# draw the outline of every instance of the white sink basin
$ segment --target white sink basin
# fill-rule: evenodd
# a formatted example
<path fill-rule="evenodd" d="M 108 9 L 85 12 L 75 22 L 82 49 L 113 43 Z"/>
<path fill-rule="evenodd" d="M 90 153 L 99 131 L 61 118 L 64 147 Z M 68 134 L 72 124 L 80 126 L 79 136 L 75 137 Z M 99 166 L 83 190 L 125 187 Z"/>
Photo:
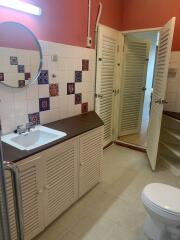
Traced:
<path fill-rule="evenodd" d="M 40 126 L 37 126 L 29 132 L 28 132 L 21 134 L 13 133 L 6 135 L 2 136 L 2 141 L 17 148 L 21 150 L 31 150 L 49 143 L 51 142 L 59 139 L 62 138 L 67 135 L 66 133 L 59 131 L 55 130 L 42 126 L 38 125 Z"/>

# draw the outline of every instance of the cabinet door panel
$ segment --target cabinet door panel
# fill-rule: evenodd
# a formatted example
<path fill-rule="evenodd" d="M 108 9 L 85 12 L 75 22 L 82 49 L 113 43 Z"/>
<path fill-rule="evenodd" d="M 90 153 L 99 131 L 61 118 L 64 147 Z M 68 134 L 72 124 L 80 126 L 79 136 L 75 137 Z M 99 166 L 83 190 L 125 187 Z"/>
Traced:
<path fill-rule="evenodd" d="M 25 240 L 31 239 L 41 232 L 44 229 L 43 224 L 43 218 L 41 209 L 40 205 L 41 201 L 40 188 L 39 173 L 40 165 L 39 167 L 40 161 L 39 163 L 40 156 L 32 158 L 29 158 L 20 162 L 18 166 L 20 173 L 21 182 L 22 198 L 23 209 L 24 221 L 24 228 Z M 11 231 L 12 239 L 14 240 L 18 240 L 17 237 L 15 219 L 14 204 L 13 200 L 12 185 L 11 179 L 9 171 L 6 174 L 6 181 L 8 197 L 9 216 L 10 216 Z"/>
<path fill-rule="evenodd" d="M 100 181 L 101 175 L 101 168 L 103 153 L 103 127 L 99 128 L 91 131 L 81 136 L 80 137 L 80 170 L 79 175 L 79 198 L 83 195 Z"/>
<path fill-rule="evenodd" d="M 24 222 L 24 227 L 26 239 L 31 239 L 34 237 L 44 229 L 43 217 L 42 200 L 42 194 L 41 173 L 41 157 L 39 156 L 31 159 L 27 159 L 25 162 L 18 165 L 20 172 L 21 179 L 22 199 L 23 206 Z"/>
<path fill-rule="evenodd" d="M 47 151 L 46 155 L 45 166 L 45 179 L 46 185 L 44 186 L 45 192 L 44 198 L 46 202 L 46 209 L 45 213 L 46 213 L 45 221 L 46 221 L 45 225 L 48 225 L 54 220 L 64 211 L 77 200 L 77 160 L 78 142 L 77 138 L 71 140 L 56 146 Z"/>

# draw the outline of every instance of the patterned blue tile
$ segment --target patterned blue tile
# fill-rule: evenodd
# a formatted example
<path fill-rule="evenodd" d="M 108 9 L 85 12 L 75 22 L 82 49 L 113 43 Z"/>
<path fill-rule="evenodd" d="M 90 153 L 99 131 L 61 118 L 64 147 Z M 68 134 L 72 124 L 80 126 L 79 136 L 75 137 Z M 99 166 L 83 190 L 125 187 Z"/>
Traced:
<path fill-rule="evenodd" d="M 18 65 L 18 57 L 14 56 L 10 56 L 10 64 L 13 65 Z"/>
<path fill-rule="evenodd" d="M 40 98 L 39 101 L 39 108 L 40 112 L 45 111 L 51 110 L 50 109 L 50 98 Z"/>
<path fill-rule="evenodd" d="M 29 123 L 33 123 L 31 124 L 36 125 L 40 124 L 40 116 L 39 112 L 35 112 L 37 113 L 28 114 Z"/>
<path fill-rule="evenodd" d="M 25 66 L 23 65 L 18 65 L 18 73 L 24 73 L 25 71 Z"/>
<path fill-rule="evenodd" d="M 82 71 L 75 71 L 75 82 L 82 82 Z"/>
<path fill-rule="evenodd" d="M 82 102 L 82 94 L 80 93 L 76 94 L 75 95 L 75 105 L 83 103 Z"/>
<path fill-rule="evenodd" d="M 38 78 L 38 84 L 49 84 L 49 77 L 48 70 L 41 70 L 41 72 Z"/>
<path fill-rule="evenodd" d="M 67 95 L 70 95 L 75 93 L 75 83 L 67 83 Z"/>

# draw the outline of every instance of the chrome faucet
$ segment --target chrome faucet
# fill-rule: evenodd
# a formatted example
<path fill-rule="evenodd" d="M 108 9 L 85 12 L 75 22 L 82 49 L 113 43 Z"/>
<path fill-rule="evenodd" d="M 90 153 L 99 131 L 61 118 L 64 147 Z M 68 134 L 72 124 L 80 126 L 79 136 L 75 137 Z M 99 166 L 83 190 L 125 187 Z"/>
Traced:
<path fill-rule="evenodd" d="M 21 134 L 28 132 L 30 132 L 31 129 L 36 127 L 35 126 L 33 123 L 29 122 L 30 123 L 26 123 L 26 127 L 24 129 L 23 125 L 18 125 L 15 131 L 16 133 Z"/>
<path fill-rule="evenodd" d="M 32 122 L 28 122 L 30 123 L 26 123 L 26 131 L 30 132 L 31 129 L 36 127 L 35 126 Z"/>

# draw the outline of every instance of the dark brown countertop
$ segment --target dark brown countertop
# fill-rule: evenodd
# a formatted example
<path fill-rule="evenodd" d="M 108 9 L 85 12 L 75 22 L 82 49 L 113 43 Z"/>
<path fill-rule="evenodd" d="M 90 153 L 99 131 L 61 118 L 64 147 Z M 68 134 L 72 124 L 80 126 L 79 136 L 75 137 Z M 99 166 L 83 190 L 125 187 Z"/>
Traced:
<path fill-rule="evenodd" d="M 61 143 L 86 132 L 101 126 L 104 125 L 102 121 L 95 112 L 92 111 L 85 114 L 80 115 L 61 120 L 44 125 L 46 126 L 53 129 L 62 131 L 68 133 L 66 134 L 68 135 L 61 139 L 55 141 L 49 144 L 47 144 L 43 146 L 30 151 L 23 151 L 13 147 L 10 145 L 3 143 L 3 147 L 4 159 L 6 161 L 11 161 L 16 162 L 23 159 L 31 156 L 42 151 L 55 145 Z"/>
<path fill-rule="evenodd" d="M 167 115 L 178 120 L 180 120 L 180 113 L 176 112 L 165 111 L 163 112 L 166 116 Z"/>

